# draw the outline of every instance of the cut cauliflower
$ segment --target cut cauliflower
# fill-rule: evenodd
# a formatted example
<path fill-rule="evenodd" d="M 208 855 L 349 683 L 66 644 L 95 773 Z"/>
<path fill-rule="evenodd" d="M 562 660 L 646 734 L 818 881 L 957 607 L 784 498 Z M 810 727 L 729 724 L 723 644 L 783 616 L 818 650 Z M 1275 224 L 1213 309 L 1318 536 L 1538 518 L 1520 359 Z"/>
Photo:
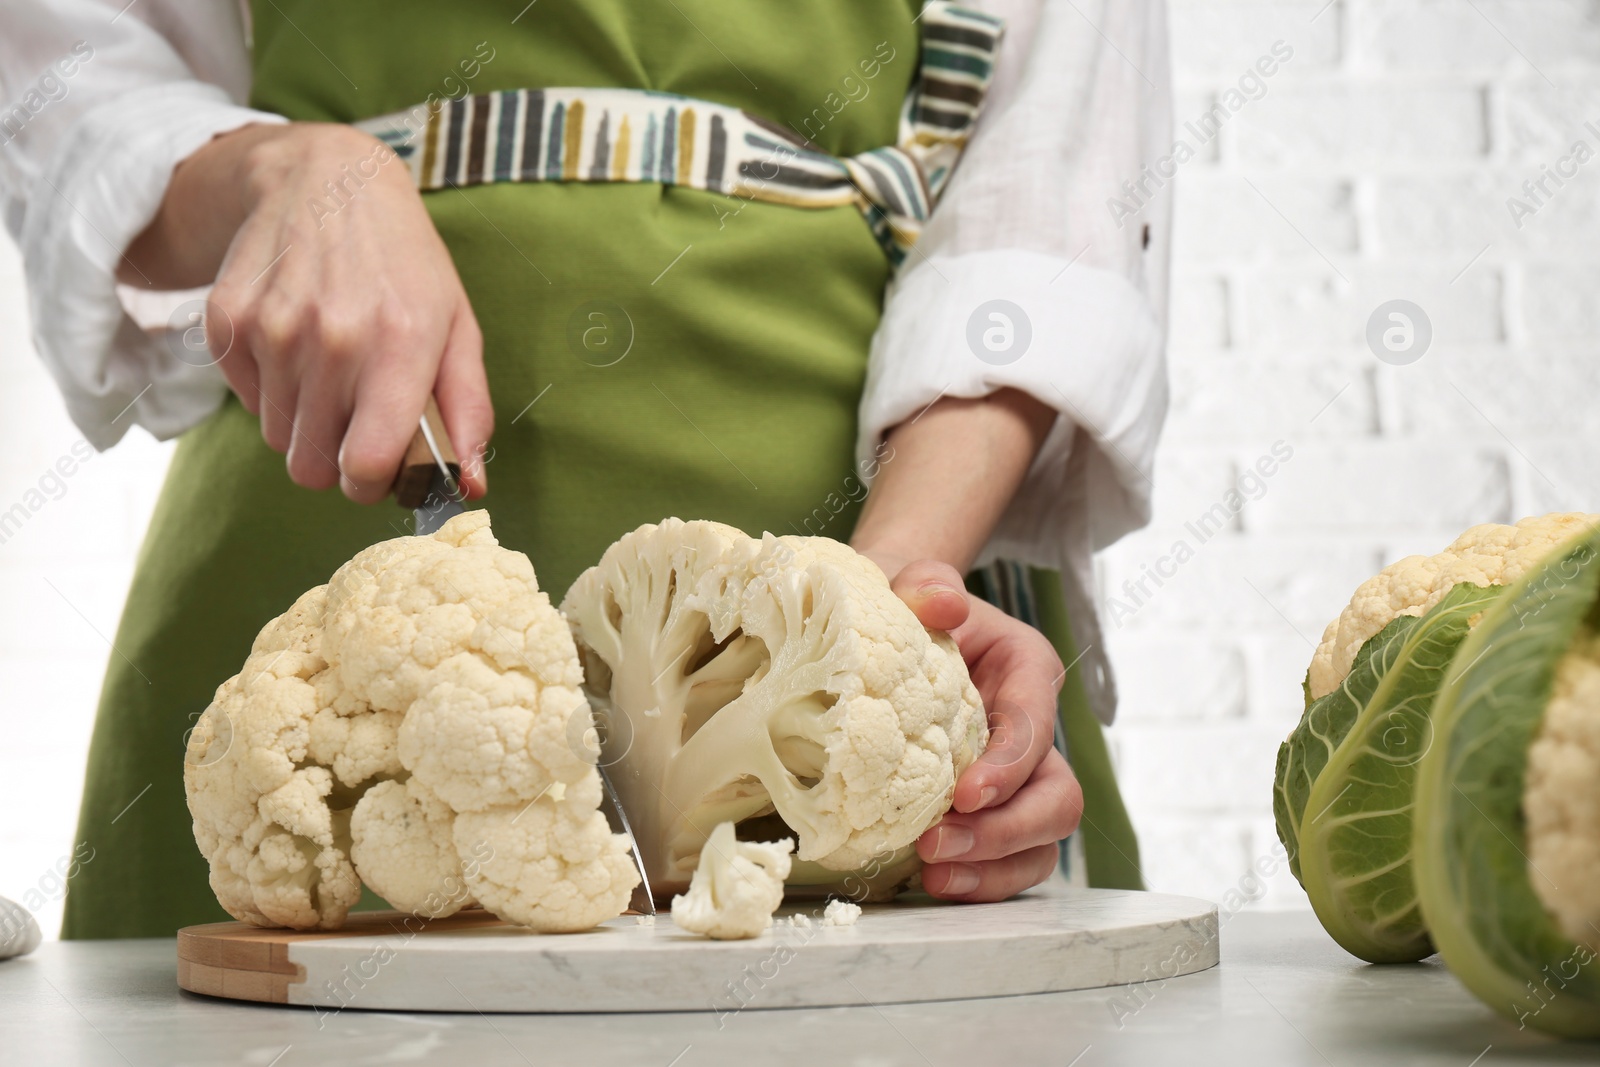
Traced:
<path fill-rule="evenodd" d="M 1525 813 L 1530 886 L 1570 939 L 1600 952 L 1600 637 L 1584 632 L 1557 664 L 1552 693 L 1535 739 L 1528 751 L 1523 808 Z"/>
<path fill-rule="evenodd" d="M 210 863 L 212 887 L 228 913 L 255 925 L 334 929 L 359 897 L 361 880 L 400 909 L 431 917 L 445 916 L 477 901 L 511 922 L 548 930 L 582 930 L 623 912 L 637 879 L 624 837 L 612 835 L 599 811 L 599 775 L 580 740 L 591 724 L 571 634 L 538 585 L 527 557 L 496 545 L 486 512 L 472 511 L 451 520 L 434 536 L 391 539 L 363 551 L 262 630 L 241 673 L 223 684 L 190 738 L 184 781 L 198 845 Z"/>
<path fill-rule="evenodd" d="M 919 869 L 912 842 L 948 809 L 958 775 L 980 754 L 988 736 L 982 703 L 951 638 L 924 628 L 871 561 L 829 538 L 766 537 L 760 541 L 719 523 L 670 519 L 628 533 L 575 582 L 562 604 L 583 655 L 588 693 L 604 730 L 604 752 L 656 891 L 682 891 L 714 827 L 739 822 L 746 837 L 798 837 L 790 884 L 845 885 L 853 896 L 889 897 Z"/>
<path fill-rule="evenodd" d="M 1349 673 L 1356 656 L 1364 644 L 1398 616 L 1422 616 L 1462 581 L 1483 587 L 1511 584 L 1542 560 L 1554 547 L 1600 522 L 1600 514 L 1554 513 L 1522 519 L 1513 525 L 1483 524 L 1468 529 L 1443 551 L 1433 556 L 1412 555 L 1396 561 L 1358 587 L 1344 611 L 1328 624 L 1306 676 L 1310 697 L 1314 700 L 1334 691 Z"/>
<path fill-rule="evenodd" d="M 772 913 L 783 903 L 784 882 L 789 873 L 794 842 L 791 838 L 773 842 L 744 842 L 736 840 L 733 822 L 721 822 L 707 838 L 686 894 L 673 897 L 671 910 L 674 923 L 682 929 L 720 940 L 755 938 L 772 925 Z"/>

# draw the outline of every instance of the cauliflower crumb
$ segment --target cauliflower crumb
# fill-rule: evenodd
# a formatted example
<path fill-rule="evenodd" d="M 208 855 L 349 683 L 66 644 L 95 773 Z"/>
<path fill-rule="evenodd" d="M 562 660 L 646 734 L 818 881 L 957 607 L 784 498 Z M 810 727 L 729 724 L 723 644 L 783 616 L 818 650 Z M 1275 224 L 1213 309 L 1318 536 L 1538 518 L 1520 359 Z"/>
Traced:
<path fill-rule="evenodd" d="M 1555 513 L 1521 519 L 1515 525 L 1483 524 L 1468 529 L 1440 553 L 1433 556 L 1411 555 L 1394 562 L 1358 587 L 1344 611 L 1328 625 L 1307 672 L 1311 699 L 1317 699 L 1336 689 L 1347 676 L 1361 647 L 1396 617 L 1423 615 L 1445 597 L 1454 586 L 1465 581 L 1483 587 L 1509 584 L 1517 580 L 1559 544 L 1600 522 L 1600 514 Z"/>
<path fill-rule="evenodd" d="M 809 928 L 813 925 L 810 917 L 802 913 L 797 913 L 789 918 L 789 923 L 792 927 L 799 928 Z"/>
<path fill-rule="evenodd" d="M 635 921 L 637 926 L 646 927 L 653 927 L 656 923 L 656 916 L 653 914 L 640 914 L 635 916 Z"/>
<path fill-rule="evenodd" d="M 1600 952 L 1600 637 L 1588 632 L 1579 636 L 1556 667 L 1552 693 L 1537 735 L 1528 752 L 1523 807 L 1527 820 L 1527 846 L 1530 869 L 1529 882 L 1567 937 Z"/>
<path fill-rule="evenodd" d="M 773 924 L 772 914 L 783 901 L 783 883 L 790 870 L 794 839 L 763 843 L 737 841 L 732 822 L 719 823 L 705 843 L 687 893 L 673 897 L 672 919 L 679 928 L 720 940 L 755 938 Z"/>
<path fill-rule="evenodd" d="M 862 913 L 861 907 L 855 903 L 838 899 L 833 899 L 827 904 L 820 925 L 833 927 L 852 926 L 856 924 Z"/>

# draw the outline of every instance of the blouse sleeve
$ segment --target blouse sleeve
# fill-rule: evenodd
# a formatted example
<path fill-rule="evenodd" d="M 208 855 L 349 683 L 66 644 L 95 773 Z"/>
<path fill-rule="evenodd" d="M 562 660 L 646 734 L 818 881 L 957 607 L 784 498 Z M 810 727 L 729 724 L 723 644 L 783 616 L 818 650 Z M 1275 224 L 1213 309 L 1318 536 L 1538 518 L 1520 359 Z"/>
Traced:
<path fill-rule="evenodd" d="M 859 459 L 867 470 L 887 431 L 943 396 L 979 397 L 1009 386 L 1026 392 L 1058 413 L 1053 427 L 980 560 L 1007 559 L 1061 570 L 1091 704 L 1109 722 L 1115 698 L 1094 609 L 1091 554 L 1149 520 L 1152 457 L 1166 408 L 1165 331 L 1170 230 L 1170 182 L 1175 170 L 1164 0 L 968 0 L 1007 22 L 992 85 L 975 133 L 938 207 L 886 296 L 885 313 L 874 341 L 860 414 Z"/>
<path fill-rule="evenodd" d="M 125 312 L 118 298 L 115 271 L 125 249 L 156 215 L 175 165 L 216 135 L 256 122 L 282 122 L 283 118 L 243 107 L 250 83 L 244 14 L 235 0 L 138 0 L 12 0 L 0 42 L 0 93 L 8 102 L 0 113 L 0 201 L 6 225 L 22 252 L 36 347 L 60 388 L 72 419 L 96 448 L 109 448 L 136 422 L 161 439 L 172 437 L 205 418 L 222 400 L 226 387 L 218 369 L 143 332 Z"/>

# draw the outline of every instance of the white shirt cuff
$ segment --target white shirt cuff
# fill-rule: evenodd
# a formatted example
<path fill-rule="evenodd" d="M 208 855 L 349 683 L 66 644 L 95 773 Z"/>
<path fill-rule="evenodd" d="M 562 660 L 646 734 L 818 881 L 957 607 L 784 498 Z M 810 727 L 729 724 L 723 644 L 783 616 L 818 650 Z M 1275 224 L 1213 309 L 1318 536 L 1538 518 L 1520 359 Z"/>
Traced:
<path fill-rule="evenodd" d="M 218 368 L 187 353 L 187 360 L 133 324 L 117 298 L 115 272 L 125 249 L 156 215 L 176 165 L 215 136 L 252 123 L 282 123 L 283 117 L 234 105 L 221 88 L 190 80 L 135 89 L 82 115 L 30 189 L 20 241 L 29 286 L 35 345 L 59 384 L 72 419 L 92 445 L 102 450 L 115 444 L 135 422 L 160 439 L 173 437 L 206 418 L 222 401 L 227 387 Z M 50 201 L 66 201 L 67 210 L 46 210 Z"/>
<path fill-rule="evenodd" d="M 918 260 L 892 285 L 872 350 L 860 414 L 858 469 L 868 471 L 884 434 L 944 396 L 980 397 L 1011 386 L 1059 412 L 1055 423 L 977 563 L 1006 559 L 1059 570 L 1091 706 L 1108 723 L 1115 708 L 1115 689 L 1103 648 L 1093 592 L 1092 553 L 1149 521 L 1153 457 L 1167 402 L 1164 331 L 1148 298 L 1123 275 L 1032 251 L 998 250 Z"/>

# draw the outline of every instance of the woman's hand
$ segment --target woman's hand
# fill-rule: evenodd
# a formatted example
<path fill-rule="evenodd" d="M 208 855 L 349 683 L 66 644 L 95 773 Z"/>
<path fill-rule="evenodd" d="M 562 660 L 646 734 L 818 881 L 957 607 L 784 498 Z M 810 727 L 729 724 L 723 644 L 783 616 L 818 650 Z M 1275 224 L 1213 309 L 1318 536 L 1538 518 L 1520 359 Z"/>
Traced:
<path fill-rule="evenodd" d="M 1058 842 L 1077 829 L 1083 804 L 1079 783 L 1053 743 L 1058 694 L 1065 672 L 1052 646 L 1039 632 L 968 593 L 954 567 L 928 559 L 901 565 L 901 561 L 869 551 L 865 553 L 889 574 L 892 587 L 928 627 L 951 631 L 986 707 L 991 734 L 988 748 L 957 782 L 952 810 L 918 839 L 917 850 L 924 862 L 923 885 L 934 896 L 968 903 L 1004 900 L 1047 879 L 1059 860 Z"/>
<path fill-rule="evenodd" d="M 130 247 L 126 258 L 159 288 L 182 289 L 214 282 L 206 310 L 206 341 L 226 380 L 249 411 L 259 417 L 265 442 L 287 457 L 288 474 L 299 484 L 321 490 L 337 483 L 352 500 L 371 503 L 386 497 L 431 392 L 435 397 L 462 464 L 467 495 L 480 497 L 487 487 L 481 458 L 494 424 L 483 363 L 481 334 L 451 259 L 404 167 L 390 148 L 371 136 L 341 124 L 253 125 L 216 138 L 179 164 L 157 217 Z"/>

